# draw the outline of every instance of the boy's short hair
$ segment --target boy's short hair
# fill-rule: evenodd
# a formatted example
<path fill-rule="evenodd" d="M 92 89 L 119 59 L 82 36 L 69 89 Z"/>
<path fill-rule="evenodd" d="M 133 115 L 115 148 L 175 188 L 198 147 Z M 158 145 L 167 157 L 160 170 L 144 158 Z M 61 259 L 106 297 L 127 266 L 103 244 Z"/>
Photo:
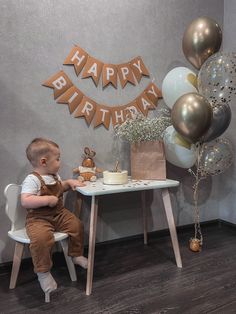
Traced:
<path fill-rule="evenodd" d="M 36 138 L 32 140 L 32 141 L 28 146 L 26 149 L 26 155 L 28 159 L 33 166 L 37 166 L 37 164 L 40 158 L 44 156 L 46 156 L 51 152 L 53 147 L 55 148 L 59 148 L 58 144 L 50 140 L 43 138 Z"/>

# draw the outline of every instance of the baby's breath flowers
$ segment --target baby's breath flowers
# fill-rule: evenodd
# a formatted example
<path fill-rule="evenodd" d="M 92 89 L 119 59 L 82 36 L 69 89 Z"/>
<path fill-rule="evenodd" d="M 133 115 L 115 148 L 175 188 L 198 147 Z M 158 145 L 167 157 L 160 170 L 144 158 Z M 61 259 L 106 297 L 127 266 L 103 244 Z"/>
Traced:
<path fill-rule="evenodd" d="M 114 127 L 115 134 L 119 138 L 132 143 L 138 142 L 149 141 L 162 140 L 163 133 L 166 128 L 171 125 L 171 119 L 168 110 L 162 108 L 160 111 L 161 114 L 157 117 L 151 118 L 146 117 L 140 113 L 135 115 L 131 118 L 127 118 L 127 120 L 123 123 Z"/>

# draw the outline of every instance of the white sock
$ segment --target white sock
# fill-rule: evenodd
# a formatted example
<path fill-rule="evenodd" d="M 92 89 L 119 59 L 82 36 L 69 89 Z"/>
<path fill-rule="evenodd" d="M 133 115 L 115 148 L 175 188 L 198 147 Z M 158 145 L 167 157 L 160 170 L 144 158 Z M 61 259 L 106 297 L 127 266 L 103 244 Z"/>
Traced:
<path fill-rule="evenodd" d="M 57 289 L 57 284 L 53 277 L 52 276 L 50 272 L 39 272 L 38 274 L 37 272 L 39 282 L 42 289 L 45 293 L 47 292 L 51 292 Z"/>
<path fill-rule="evenodd" d="M 80 265 L 82 268 L 87 269 L 88 265 L 88 259 L 86 257 L 82 256 L 76 256 L 78 257 L 73 257 L 72 259 L 74 264 Z"/>

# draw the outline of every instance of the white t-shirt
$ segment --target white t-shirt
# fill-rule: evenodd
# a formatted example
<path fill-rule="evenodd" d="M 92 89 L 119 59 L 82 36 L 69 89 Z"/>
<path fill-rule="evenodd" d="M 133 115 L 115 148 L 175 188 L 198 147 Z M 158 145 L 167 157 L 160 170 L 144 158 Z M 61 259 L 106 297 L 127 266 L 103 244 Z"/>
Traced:
<path fill-rule="evenodd" d="M 22 184 L 22 187 L 21 194 L 24 193 L 32 194 L 36 195 L 40 195 L 41 183 L 37 176 L 36 176 L 33 174 L 29 174 L 25 179 Z M 56 182 L 53 176 L 51 175 L 43 175 L 41 176 L 44 181 L 46 185 L 52 185 L 56 183 Z M 57 173 L 57 177 L 61 182 L 61 179 L 59 175 Z"/>

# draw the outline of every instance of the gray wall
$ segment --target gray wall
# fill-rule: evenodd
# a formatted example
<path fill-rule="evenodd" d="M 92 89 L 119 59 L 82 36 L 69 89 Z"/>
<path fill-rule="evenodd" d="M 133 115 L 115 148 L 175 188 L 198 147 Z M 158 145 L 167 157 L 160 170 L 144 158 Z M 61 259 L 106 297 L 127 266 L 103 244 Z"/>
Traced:
<path fill-rule="evenodd" d="M 0 27 L 1 59 L 0 66 L 1 80 L 0 85 L 1 105 L 0 142 L 1 153 L 0 158 L 0 207 L 0 262 L 12 260 L 13 242 L 6 237 L 10 224 L 4 212 L 5 201 L 3 195 L 4 187 L 11 182 L 20 183 L 31 169 L 25 157 L 25 147 L 36 136 L 50 137 L 60 145 L 62 153 L 62 168 L 60 173 L 63 178 L 71 177 L 73 168 L 80 163 L 84 146 L 91 146 L 97 153 L 96 160 L 97 166 L 108 169 L 112 167 L 118 155 L 120 155 L 124 169 L 130 169 L 128 145 L 114 143 L 112 127 L 108 132 L 102 127 L 95 130 L 87 125 L 83 119 L 76 119 L 71 116 L 66 105 L 57 104 L 53 99 L 52 90 L 41 86 L 41 83 L 61 69 L 65 71 L 76 85 L 88 96 L 100 103 L 115 105 L 127 103 L 135 98 L 151 80 L 143 78 L 139 85 L 116 90 L 111 87 L 102 91 L 101 84 L 96 88 L 91 80 L 82 80 L 76 77 L 72 67 L 63 67 L 62 63 L 74 44 L 78 44 L 94 57 L 104 62 L 118 64 L 140 55 L 155 79 L 155 83 L 160 86 L 167 72 L 175 66 L 185 66 L 192 68 L 183 55 L 181 46 L 183 33 L 188 24 L 195 18 L 203 15 L 214 18 L 222 27 L 224 4 L 222 0 L 162 0 L 128 0 L 95 0 L 70 0 L 66 1 L 58 0 L 17 0 L 0 0 Z M 119 202 L 113 196 L 102 199 L 103 212 L 99 214 L 97 242 L 141 233 L 142 227 L 139 217 L 140 213 L 140 194 L 119 196 Z M 173 189 L 171 195 L 175 217 L 178 225 L 193 223 L 193 216 L 191 178 L 186 171 L 168 164 L 168 178 L 181 180 L 180 189 Z M 209 220 L 218 218 L 218 179 L 204 181 L 200 194 L 201 220 Z M 149 196 L 149 230 L 165 229 L 167 225 L 158 191 Z M 87 229 L 89 200 L 87 198 L 83 213 L 83 218 Z M 76 195 L 67 195 L 67 203 L 73 208 Z M 226 175 L 223 180 L 228 180 Z"/>
<path fill-rule="evenodd" d="M 236 167 L 234 166 L 221 176 L 220 190 L 219 209 L 219 217 L 222 219 L 235 224 L 236 222 L 236 195 L 235 191 Z M 223 45 L 224 51 L 231 52 L 236 51 L 236 42 L 235 38 L 236 22 L 235 18 L 236 14 L 236 2 L 233 0 L 228 0 L 224 2 L 224 30 Z M 234 148 L 236 147 L 235 131 L 236 119 L 236 103 L 231 105 L 232 116 L 232 120 L 229 128 L 227 131 L 227 136 L 233 144 Z"/>

